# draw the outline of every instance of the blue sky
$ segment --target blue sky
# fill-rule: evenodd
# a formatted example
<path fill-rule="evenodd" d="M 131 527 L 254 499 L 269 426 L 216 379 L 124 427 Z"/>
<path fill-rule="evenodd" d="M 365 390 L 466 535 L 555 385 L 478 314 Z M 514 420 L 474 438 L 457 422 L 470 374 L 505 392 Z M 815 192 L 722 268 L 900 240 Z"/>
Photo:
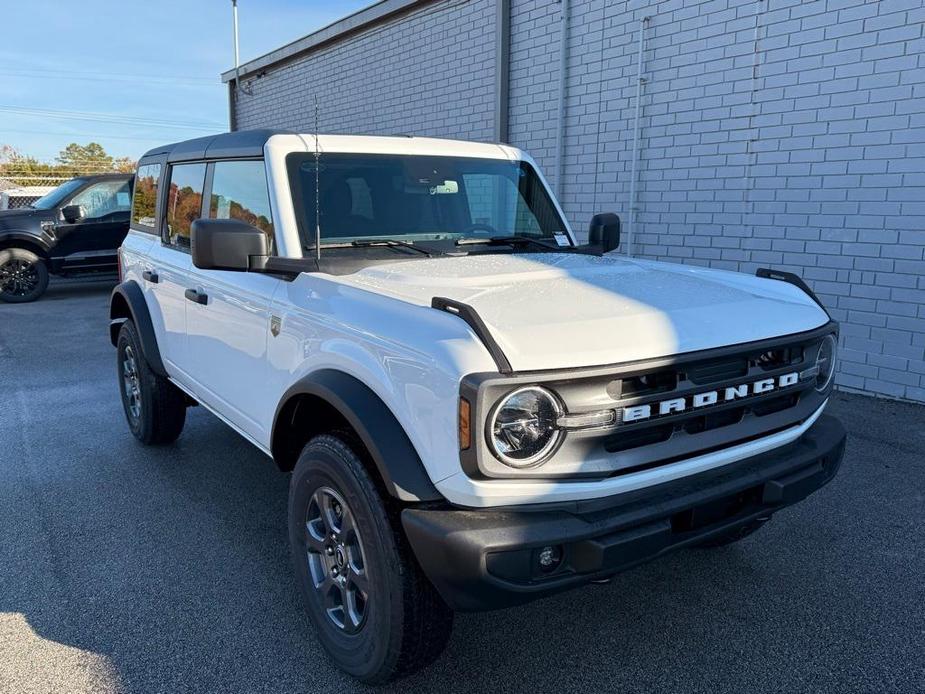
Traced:
<path fill-rule="evenodd" d="M 68 142 L 100 142 L 112 155 L 136 157 L 156 145 L 228 129 L 227 90 L 218 75 L 233 66 L 231 0 L 84 0 L 64 3 L 59 0 L 28 0 L 4 4 L 0 53 L 0 143 L 43 160 L 51 160 Z M 238 0 L 242 62 L 274 49 L 364 7 L 374 0 Z M 60 115 L 83 115 L 81 120 Z"/>

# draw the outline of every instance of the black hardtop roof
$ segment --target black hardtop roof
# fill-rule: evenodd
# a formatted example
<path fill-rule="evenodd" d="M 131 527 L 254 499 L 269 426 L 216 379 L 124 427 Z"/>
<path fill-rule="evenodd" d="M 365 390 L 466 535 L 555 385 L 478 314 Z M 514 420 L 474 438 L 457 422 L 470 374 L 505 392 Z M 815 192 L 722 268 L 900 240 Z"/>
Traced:
<path fill-rule="evenodd" d="M 207 136 L 152 148 L 141 157 L 140 163 L 149 158 L 166 156 L 168 162 L 179 162 L 196 160 L 262 156 L 264 146 L 270 137 L 277 134 L 293 133 L 292 131 L 277 129 L 256 129 L 230 132 Z"/>

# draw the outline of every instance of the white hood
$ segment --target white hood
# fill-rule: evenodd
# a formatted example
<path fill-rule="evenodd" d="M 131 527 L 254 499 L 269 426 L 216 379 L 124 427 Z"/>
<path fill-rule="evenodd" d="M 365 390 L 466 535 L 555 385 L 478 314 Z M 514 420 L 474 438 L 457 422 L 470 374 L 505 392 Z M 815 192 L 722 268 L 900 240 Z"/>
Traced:
<path fill-rule="evenodd" d="M 611 254 L 601 257 L 580 254 L 530 253 L 423 259 L 371 267 L 337 279 L 343 283 L 427 306 L 436 295 L 470 304 L 478 312 L 516 371 L 526 371 L 602 365 L 666 356 L 801 332 L 820 326 L 829 318 L 803 291 L 786 283 L 733 272 L 627 258 Z"/>

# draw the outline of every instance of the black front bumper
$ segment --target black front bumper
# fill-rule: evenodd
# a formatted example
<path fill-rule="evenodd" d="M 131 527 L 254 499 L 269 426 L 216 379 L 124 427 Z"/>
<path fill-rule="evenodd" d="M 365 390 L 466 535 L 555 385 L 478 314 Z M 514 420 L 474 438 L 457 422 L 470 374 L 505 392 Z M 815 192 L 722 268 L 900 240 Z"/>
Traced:
<path fill-rule="evenodd" d="M 487 610 L 519 604 L 616 573 L 681 547 L 700 543 L 766 520 L 775 512 L 808 496 L 831 480 L 841 463 L 847 434 L 837 419 L 823 415 L 800 439 L 784 447 L 701 474 L 614 497 L 562 504 L 499 509 L 409 508 L 401 512 L 404 528 L 421 567 L 450 606 L 458 610 Z M 544 547 L 552 547 L 562 557 L 553 570 L 542 571 L 538 557 Z"/>

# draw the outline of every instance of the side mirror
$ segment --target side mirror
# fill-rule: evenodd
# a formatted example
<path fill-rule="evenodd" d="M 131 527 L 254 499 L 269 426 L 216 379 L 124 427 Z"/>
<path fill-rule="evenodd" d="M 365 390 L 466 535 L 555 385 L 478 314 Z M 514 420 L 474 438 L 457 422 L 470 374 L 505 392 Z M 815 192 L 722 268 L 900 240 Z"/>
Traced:
<path fill-rule="evenodd" d="M 269 256 L 270 240 L 265 232 L 239 220 L 229 219 L 196 219 L 191 226 L 191 252 L 193 265 L 200 269 L 246 271 L 251 268 L 253 256 Z"/>
<path fill-rule="evenodd" d="M 589 244 L 602 246 L 605 253 L 614 250 L 620 246 L 620 219 L 615 213 L 601 213 L 593 216 L 589 226 Z"/>
<path fill-rule="evenodd" d="M 62 208 L 61 213 L 67 223 L 72 224 L 76 223 L 86 217 L 86 209 L 81 205 L 69 205 Z"/>

